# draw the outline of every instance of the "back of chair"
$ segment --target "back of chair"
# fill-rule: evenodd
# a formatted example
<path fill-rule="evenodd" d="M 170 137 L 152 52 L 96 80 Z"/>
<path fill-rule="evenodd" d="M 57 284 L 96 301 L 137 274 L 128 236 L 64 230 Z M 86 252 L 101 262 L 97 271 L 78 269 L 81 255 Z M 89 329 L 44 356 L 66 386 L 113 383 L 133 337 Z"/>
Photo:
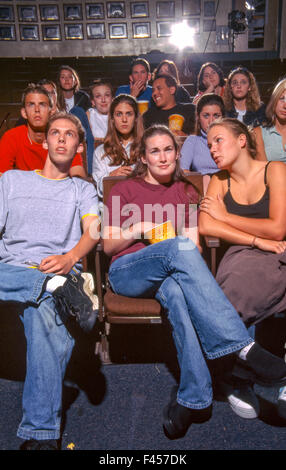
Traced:
<path fill-rule="evenodd" d="M 184 175 L 187 180 L 195 187 L 200 195 L 203 196 L 205 192 L 206 188 L 205 189 L 207 179 L 209 180 L 208 176 L 204 176 L 198 172 L 185 172 Z M 115 184 L 128 178 L 127 176 L 108 176 L 103 179 L 103 200 L 104 204 L 106 204 L 110 191 Z"/>
<path fill-rule="evenodd" d="M 125 180 L 128 178 L 125 176 L 108 176 L 103 179 L 103 203 L 106 204 L 110 192 L 113 186 L 120 181 Z"/>

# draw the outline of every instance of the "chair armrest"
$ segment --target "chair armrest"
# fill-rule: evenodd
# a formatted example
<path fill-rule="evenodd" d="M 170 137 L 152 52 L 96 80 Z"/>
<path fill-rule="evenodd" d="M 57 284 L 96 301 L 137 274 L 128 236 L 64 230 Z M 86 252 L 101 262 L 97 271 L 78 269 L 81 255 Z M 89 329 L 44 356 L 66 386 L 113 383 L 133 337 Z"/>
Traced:
<path fill-rule="evenodd" d="M 221 246 L 220 239 L 216 237 L 208 236 L 204 236 L 205 242 L 207 247 L 210 248 L 219 248 Z"/>
<path fill-rule="evenodd" d="M 215 278 L 216 275 L 218 258 L 217 254 L 218 250 L 221 246 L 220 239 L 216 237 L 206 236 L 203 237 L 206 248 L 207 246 L 207 251 L 209 251 L 209 253 L 206 257 L 208 261 L 209 268 Z"/>
<path fill-rule="evenodd" d="M 103 280 L 103 276 L 102 272 L 103 272 L 102 264 L 103 248 L 102 243 L 103 242 L 99 241 L 95 248 L 95 273 L 96 289 L 98 298 L 99 306 L 99 321 L 103 322 L 103 314 L 104 316 L 103 307 L 103 287 L 104 289 Z"/>

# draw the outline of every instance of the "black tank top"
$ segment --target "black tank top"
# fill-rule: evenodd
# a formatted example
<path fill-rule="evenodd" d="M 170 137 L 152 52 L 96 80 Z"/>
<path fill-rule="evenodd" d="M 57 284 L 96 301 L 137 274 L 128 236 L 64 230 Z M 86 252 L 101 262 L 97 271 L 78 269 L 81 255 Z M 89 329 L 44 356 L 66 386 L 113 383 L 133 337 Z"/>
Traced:
<path fill-rule="evenodd" d="M 269 218 L 269 188 L 267 184 L 267 169 L 270 162 L 269 160 L 265 167 L 264 177 L 265 191 L 263 195 L 259 201 L 253 204 L 240 204 L 235 201 L 232 196 L 230 190 L 230 177 L 228 177 L 228 190 L 224 197 L 224 202 L 226 206 L 228 212 L 237 215 L 245 217 L 254 218 Z"/>

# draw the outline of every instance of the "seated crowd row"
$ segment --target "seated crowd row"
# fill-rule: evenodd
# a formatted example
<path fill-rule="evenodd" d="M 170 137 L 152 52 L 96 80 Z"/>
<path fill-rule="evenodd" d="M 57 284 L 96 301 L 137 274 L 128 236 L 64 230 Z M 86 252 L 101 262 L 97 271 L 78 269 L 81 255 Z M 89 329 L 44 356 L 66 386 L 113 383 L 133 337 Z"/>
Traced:
<path fill-rule="evenodd" d="M 28 170 L 43 168 L 46 153 L 42 148 L 45 127 L 49 116 L 58 110 L 70 112 L 79 118 L 85 130 L 86 139 L 85 166 L 82 165 L 81 156 L 77 155 L 71 170 L 71 175 L 84 177 L 92 175 L 100 193 L 102 193 L 102 177 L 109 175 L 129 174 L 136 160 L 136 151 L 144 130 L 154 124 L 166 124 L 183 144 L 181 150 L 181 167 L 186 170 L 197 171 L 203 174 L 213 174 L 219 170 L 211 157 L 207 146 L 206 131 L 212 120 L 224 117 L 233 117 L 253 127 L 257 144 L 257 159 L 286 161 L 284 145 L 285 135 L 285 109 L 284 94 L 286 81 L 281 80 L 274 89 L 267 106 L 261 102 L 259 91 L 254 75 L 247 69 L 240 66 L 230 72 L 225 81 L 222 70 L 214 63 L 207 63 L 202 66 L 198 76 L 198 92 L 193 99 L 184 87 L 180 84 L 178 70 L 173 61 L 163 60 L 151 75 L 149 62 L 141 58 L 134 60 L 130 68 L 129 85 L 121 86 L 117 89 L 114 97 L 112 85 L 105 80 L 95 80 L 89 89 L 90 95 L 81 89 L 78 74 L 71 67 L 63 65 L 59 70 L 56 82 L 44 79 L 38 83 L 36 88 L 28 87 L 23 94 L 21 116 L 15 128 L 6 132 L 0 141 L 0 174 L 12 168 Z M 43 87 L 47 92 L 39 111 L 37 103 L 31 103 L 31 97 L 38 102 L 42 89 L 37 87 Z M 152 77 L 152 87 L 148 84 Z"/>

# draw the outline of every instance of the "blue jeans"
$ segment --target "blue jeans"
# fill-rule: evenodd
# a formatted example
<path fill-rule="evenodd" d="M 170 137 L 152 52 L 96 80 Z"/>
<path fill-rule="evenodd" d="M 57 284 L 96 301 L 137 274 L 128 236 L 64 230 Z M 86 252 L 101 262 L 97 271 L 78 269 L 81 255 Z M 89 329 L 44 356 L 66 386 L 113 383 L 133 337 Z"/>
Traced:
<path fill-rule="evenodd" d="M 177 351 L 179 364 L 181 372 L 177 401 L 183 406 L 195 409 L 207 408 L 212 403 L 212 386 L 210 373 L 205 359 L 215 359 L 238 351 L 252 341 L 241 319 L 220 288 L 208 269 L 206 264 L 193 242 L 183 237 L 177 237 L 147 247 L 134 253 L 127 254 L 115 260 L 112 264 L 109 271 L 109 279 L 114 292 L 123 295 L 133 297 L 155 297 L 161 304 L 165 310 L 173 329 L 173 336 Z"/>
<path fill-rule="evenodd" d="M 46 280 L 54 275 L 52 274 L 45 275 L 36 269 L 15 266 L 8 264 L 0 263 L 0 297 L 1 301 L 18 302 L 23 304 L 24 311 L 21 317 L 24 327 L 27 344 L 26 374 L 23 393 L 23 416 L 17 434 L 22 439 L 58 439 L 60 435 L 60 429 L 62 398 L 62 390 L 64 374 L 73 349 L 74 341 L 55 312 L 53 297 L 42 289 Z"/>

